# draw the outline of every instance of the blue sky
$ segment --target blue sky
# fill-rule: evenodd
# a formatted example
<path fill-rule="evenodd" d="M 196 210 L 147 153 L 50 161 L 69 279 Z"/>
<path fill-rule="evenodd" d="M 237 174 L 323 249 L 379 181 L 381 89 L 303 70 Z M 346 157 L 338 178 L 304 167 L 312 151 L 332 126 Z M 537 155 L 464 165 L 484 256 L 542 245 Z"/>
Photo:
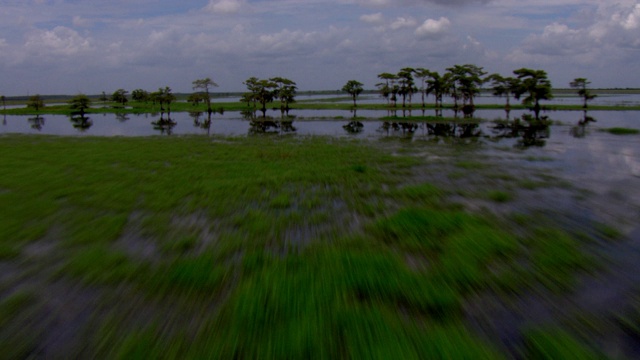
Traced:
<path fill-rule="evenodd" d="M 0 0 L 0 95 L 110 93 L 119 88 L 154 90 L 168 85 L 177 92 L 191 92 L 191 81 L 209 76 L 220 85 L 218 91 L 243 91 L 243 81 L 252 76 L 263 77 L 283 76 L 296 81 L 301 90 L 338 90 L 347 80 L 356 79 L 373 89 L 381 72 L 396 72 L 403 67 L 421 67 L 442 72 L 451 65 L 472 63 L 484 67 L 485 71 L 510 75 L 515 68 L 528 67 L 547 71 L 554 87 L 566 87 L 575 77 L 588 77 L 594 87 L 640 87 L 640 0 L 376 0 L 190 0 L 184 1 L 160 0 Z"/>

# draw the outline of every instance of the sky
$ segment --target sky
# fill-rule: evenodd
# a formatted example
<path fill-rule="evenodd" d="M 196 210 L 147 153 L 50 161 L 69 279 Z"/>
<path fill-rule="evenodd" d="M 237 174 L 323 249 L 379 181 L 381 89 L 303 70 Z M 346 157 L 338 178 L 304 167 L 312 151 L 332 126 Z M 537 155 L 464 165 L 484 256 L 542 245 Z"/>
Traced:
<path fill-rule="evenodd" d="M 349 80 L 357 80 L 372 90 L 379 81 L 377 75 L 384 72 L 396 73 L 403 67 L 424 68 L 441 73 L 453 65 L 472 64 L 483 67 L 486 72 L 511 76 L 514 70 L 524 67 L 546 71 L 554 87 L 567 87 L 571 80 L 580 77 L 590 79 L 592 87 L 640 87 L 640 0 L 271 0 L 0 0 L 0 94 L 8 96 L 42 94 L 109 94 L 120 88 L 130 91 L 139 88 L 151 91 L 168 85 L 175 92 L 192 92 L 192 80 L 209 77 L 219 85 L 217 92 L 245 91 L 244 81 L 253 75 L 259 78 L 284 77 L 296 82 L 300 90 L 338 90 Z"/>

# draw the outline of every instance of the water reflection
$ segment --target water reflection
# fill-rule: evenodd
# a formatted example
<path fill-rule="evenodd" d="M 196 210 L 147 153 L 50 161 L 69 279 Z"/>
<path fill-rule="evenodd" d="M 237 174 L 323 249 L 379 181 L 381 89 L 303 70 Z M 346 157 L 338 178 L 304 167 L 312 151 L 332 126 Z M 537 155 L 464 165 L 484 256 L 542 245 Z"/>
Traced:
<path fill-rule="evenodd" d="M 344 128 L 347 133 L 354 134 L 360 133 L 363 131 L 364 125 L 361 121 L 353 120 L 347 123 L 348 124 L 343 125 L 343 130 Z"/>
<path fill-rule="evenodd" d="M 90 128 L 93 124 L 93 122 L 90 118 L 83 114 L 79 114 L 75 115 L 70 115 L 69 118 L 71 122 L 73 127 L 81 132 L 83 132 Z"/>
<path fill-rule="evenodd" d="M 120 122 L 125 122 L 129 120 L 130 119 L 128 115 L 129 114 L 123 113 L 119 113 L 115 115 L 116 119 Z"/>
<path fill-rule="evenodd" d="M 585 137 L 587 132 L 586 131 L 587 125 L 592 122 L 596 122 L 596 119 L 594 117 L 588 116 L 586 109 L 583 113 L 583 117 L 579 120 L 577 125 L 572 127 L 571 130 L 571 135 L 576 138 L 583 138 Z"/>
<path fill-rule="evenodd" d="M 275 120 L 274 118 L 269 116 L 259 117 L 252 116 L 249 123 L 249 134 L 273 134 L 292 133 L 297 131 L 297 128 L 293 126 L 293 122 L 296 116 L 286 115 L 283 114 L 279 120 Z"/>
<path fill-rule="evenodd" d="M 195 111 L 190 111 L 189 114 L 193 121 L 193 126 L 197 128 L 206 130 L 207 135 L 211 135 L 210 134 L 212 122 L 211 116 L 212 118 L 212 112 L 207 112 L 207 116 L 204 120 L 203 117 L 203 112 Z"/>
<path fill-rule="evenodd" d="M 154 130 L 160 131 L 161 134 L 171 135 L 173 133 L 172 129 L 177 125 L 177 122 L 176 122 L 171 119 L 169 114 L 167 114 L 167 118 L 165 120 L 164 116 L 164 112 L 162 112 L 160 117 L 157 121 L 153 121 L 151 124 L 153 125 Z"/>
<path fill-rule="evenodd" d="M 537 147 L 541 147 L 545 145 L 547 140 L 550 136 L 550 128 L 551 122 L 547 116 L 534 116 L 527 114 L 523 114 L 521 118 L 516 118 L 512 121 L 508 120 L 496 120 L 493 129 L 494 136 L 492 138 L 498 139 L 505 138 L 519 138 L 514 146 L 520 148 Z"/>
<path fill-rule="evenodd" d="M 28 118 L 28 122 L 30 126 L 31 129 L 35 129 L 36 130 L 41 131 L 45 123 L 45 118 L 39 115 L 37 115 L 34 117 Z M 6 124 L 6 115 L 5 117 L 5 126 Z"/>

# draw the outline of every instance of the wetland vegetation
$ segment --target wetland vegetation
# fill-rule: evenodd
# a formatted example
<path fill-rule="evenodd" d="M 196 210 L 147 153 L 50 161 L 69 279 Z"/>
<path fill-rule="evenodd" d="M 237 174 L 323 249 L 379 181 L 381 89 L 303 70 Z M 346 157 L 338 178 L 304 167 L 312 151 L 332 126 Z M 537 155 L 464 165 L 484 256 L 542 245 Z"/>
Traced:
<path fill-rule="evenodd" d="M 1 347 L 7 357 L 18 357 L 301 358 L 434 358 L 568 357 L 579 354 L 595 358 L 610 350 L 599 342 L 614 330 L 624 342 L 637 336 L 637 302 L 629 299 L 615 312 L 567 314 L 562 321 L 518 308 L 533 297 L 540 306 L 554 306 L 580 288 L 582 277 L 598 273 L 605 260 L 588 250 L 588 245 L 612 241 L 603 234 L 620 234 L 607 224 L 570 228 L 541 213 L 519 211 L 507 217 L 467 207 L 468 200 L 499 208 L 513 202 L 521 179 L 508 173 L 514 170 L 477 154 L 474 146 L 445 147 L 430 143 L 365 142 L 327 137 L 283 137 L 74 138 L 12 135 L 2 137 L 0 168 L 4 175 L 0 180 L 0 265 L 2 269 L 0 315 Z M 535 169 L 519 169 L 518 177 L 536 179 L 536 186 L 522 185 L 525 192 L 537 189 L 566 189 L 566 184 Z M 492 317 L 513 316 L 504 323 Z M 445 176 L 463 170 L 463 177 Z"/>
<path fill-rule="evenodd" d="M 218 85 L 209 78 L 192 81 L 194 94 L 174 94 L 168 86 L 153 92 L 118 89 L 111 97 L 82 95 L 54 100 L 35 95 L 1 111 L 5 115 L 27 115 L 31 129 L 42 130 L 46 114 L 68 116 L 74 128 L 84 132 L 99 121 L 96 114 L 113 113 L 123 123 L 136 114 L 153 114 L 152 128 L 168 135 L 187 111 L 195 127 L 206 130 L 208 136 L 144 137 L 59 137 L 8 134 L 0 136 L 0 272 L 0 348 L 6 358 L 404 358 L 591 358 L 640 356 L 640 289 L 637 284 L 640 233 L 634 220 L 640 212 L 634 160 L 635 136 L 616 136 L 615 156 L 622 155 L 632 169 L 614 180 L 606 178 L 620 168 L 561 144 L 544 153 L 554 123 L 545 110 L 581 110 L 576 126 L 562 126 L 563 139 L 585 140 L 595 119 L 584 110 L 639 110 L 640 106 L 592 105 L 596 92 L 587 88 L 588 80 L 580 77 L 571 83 L 583 102 L 576 104 L 540 104 L 554 95 L 544 70 L 518 69 L 512 77 L 484 73 L 481 67 L 457 64 L 442 75 L 425 69 L 402 68 L 397 74 L 382 73 L 375 95 L 384 101 L 364 103 L 362 84 L 350 79 L 340 92 L 321 99 L 298 100 L 296 83 L 283 77 L 246 80 L 247 92 L 234 99 L 216 99 L 210 91 Z M 320 118 L 289 115 L 290 110 L 344 111 L 332 118 L 346 134 L 356 135 L 376 124 L 376 138 L 296 135 L 295 124 Z M 248 137 L 210 134 L 213 118 L 232 112 L 249 122 Z M 506 104 L 478 104 L 482 84 L 489 80 L 495 96 L 506 97 Z M 597 136 L 636 135 L 637 129 L 618 126 L 601 128 Z M 506 117 L 490 121 L 473 117 L 474 110 L 506 110 Z M 357 111 L 378 111 L 376 117 L 357 116 Z M 509 99 L 523 96 L 524 103 L 510 104 Z M 442 104 L 444 96 L 452 96 L 453 104 Z M 266 115 L 270 109 L 280 113 L 280 118 Z M 583 165 L 596 162 L 595 172 Z"/>

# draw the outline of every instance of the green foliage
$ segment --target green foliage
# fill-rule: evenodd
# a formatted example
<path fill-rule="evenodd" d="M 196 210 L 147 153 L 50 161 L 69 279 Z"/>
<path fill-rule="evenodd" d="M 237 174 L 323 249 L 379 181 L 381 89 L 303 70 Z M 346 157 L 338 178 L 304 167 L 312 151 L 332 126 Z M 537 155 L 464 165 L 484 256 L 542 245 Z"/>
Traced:
<path fill-rule="evenodd" d="M 549 329 L 534 329 L 527 331 L 525 335 L 526 349 L 526 357 L 538 359 L 566 359 L 570 358 L 579 359 L 601 359 L 605 357 L 598 355 L 591 349 L 583 345 L 568 333 L 560 329 L 554 328 Z"/>
<path fill-rule="evenodd" d="M 505 191 L 499 190 L 492 190 L 487 193 L 487 197 L 491 200 L 495 202 L 502 203 L 507 202 L 511 200 L 513 196 L 509 193 Z"/>
<path fill-rule="evenodd" d="M 356 100 L 359 94 L 362 93 L 363 89 L 363 84 L 359 82 L 356 80 L 349 80 L 342 88 L 341 90 L 351 95 L 353 101 L 353 105 L 356 106 Z"/>
<path fill-rule="evenodd" d="M 23 266 L 44 284 L 37 294 L 49 294 L 52 285 L 96 295 L 100 310 L 88 315 L 85 336 L 64 351 L 67 357 L 126 358 L 141 356 L 164 358 L 500 358 L 504 355 L 485 339 L 479 338 L 465 321 L 464 304 L 479 293 L 545 286 L 554 289 L 570 289 L 576 269 L 585 269 L 589 263 L 575 238 L 554 229 L 543 229 L 523 238 L 510 234 L 499 220 L 465 212 L 444 202 L 446 191 L 427 182 L 415 183 L 411 170 L 423 160 L 415 156 L 391 155 L 367 143 L 326 138 L 226 138 L 222 142 L 200 137 L 156 138 L 83 138 L 4 136 L 0 152 L 13 154 L 0 160 L 0 172 L 12 174 L 0 179 L 0 252 L 12 265 Z M 42 336 L 48 325 L 34 312 L 39 302 L 0 301 L 0 343 L 8 357 L 27 357 L 47 339 Z M 25 254 L 25 245 L 40 240 L 56 243 L 40 270 Z M 461 167 L 484 168 L 488 165 L 471 159 Z M 522 229 L 533 221 L 522 217 Z M 57 161 L 41 161 L 47 156 Z"/>
<path fill-rule="evenodd" d="M 44 100 L 40 97 L 41 96 L 37 94 L 30 97 L 27 103 L 27 108 L 31 108 L 35 111 L 37 112 L 44 108 L 45 107 Z"/>
<path fill-rule="evenodd" d="M 578 95 L 582 97 L 584 101 L 583 108 L 587 109 L 587 102 L 597 97 L 597 95 L 591 93 L 591 91 L 586 87 L 591 83 L 585 78 L 577 78 L 570 82 L 570 86 L 578 90 Z"/>
<path fill-rule="evenodd" d="M 640 130 L 631 128 L 615 127 L 611 128 L 608 128 L 604 130 L 608 132 L 615 135 L 631 135 L 640 134 Z"/>
<path fill-rule="evenodd" d="M 123 89 L 118 89 L 113 93 L 111 97 L 111 101 L 119 103 L 123 106 L 128 102 L 128 99 L 126 95 L 129 92 Z"/>
<path fill-rule="evenodd" d="M 69 101 L 69 105 L 70 109 L 78 111 L 82 114 L 84 114 L 85 110 L 90 107 L 91 103 L 91 100 L 87 96 L 83 94 L 80 94 L 75 96 Z"/>
<path fill-rule="evenodd" d="M 551 82 L 549 80 L 545 71 L 541 70 L 535 70 L 524 68 L 514 70 L 514 73 L 520 81 L 520 85 L 515 94 L 518 100 L 523 94 L 528 93 L 528 95 L 522 100 L 523 104 L 534 104 L 534 109 L 539 111 L 540 107 L 539 102 L 542 100 L 548 100 L 553 99 Z"/>

